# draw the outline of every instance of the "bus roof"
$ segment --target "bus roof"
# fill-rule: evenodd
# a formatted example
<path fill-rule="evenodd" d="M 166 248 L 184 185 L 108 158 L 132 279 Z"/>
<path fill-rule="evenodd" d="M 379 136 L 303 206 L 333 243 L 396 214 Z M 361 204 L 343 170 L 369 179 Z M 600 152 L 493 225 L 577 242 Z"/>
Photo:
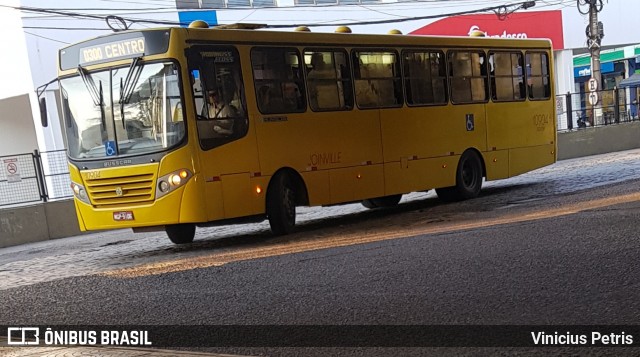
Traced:
<path fill-rule="evenodd" d="M 351 47 L 373 46 L 377 47 L 384 46 L 394 47 L 403 46 L 420 46 L 450 48 L 455 47 L 477 47 L 482 48 L 486 47 L 529 48 L 551 48 L 551 43 L 549 39 L 512 39 L 485 37 L 475 37 L 467 36 L 461 37 L 388 34 L 327 33 L 327 32 L 286 31 L 239 29 L 218 29 L 214 27 L 209 29 L 195 28 L 189 28 L 175 29 L 175 31 L 186 31 L 185 39 L 193 41 L 212 41 L 228 43 L 278 45 L 282 44 L 301 45 L 313 44 L 312 45 Z"/>
<path fill-rule="evenodd" d="M 263 25 L 252 24 L 248 26 L 226 25 L 219 28 L 186 28 L 178 27 L 125 31 L 93 38 L 62 48 L 59 53 L 60 70 L 68 70 L 83 66 L 142 56 L 164 53 L 168 51 L 170 38 L 175 36 L 185 41 L 185 46 L 202 43 L 253 45 L 347 47 L 351 48 L 409 47 L 422 48 L 450 48 L 535 49 L 551 49 L 551 42 L 547 39 L 511 39 L 480 37 L 458 37 L 386 34 L 365 34 L 300 31 L 278 31 L 258 29 Z"/>

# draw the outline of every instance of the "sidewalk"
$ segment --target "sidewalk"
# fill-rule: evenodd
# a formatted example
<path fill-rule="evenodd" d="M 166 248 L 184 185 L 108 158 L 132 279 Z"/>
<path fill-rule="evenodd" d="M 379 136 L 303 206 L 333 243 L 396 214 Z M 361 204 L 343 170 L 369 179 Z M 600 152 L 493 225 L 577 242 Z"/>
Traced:
<path fill-rule="evenodd" d="M 7 347 L 7 337 L 0 337 L 0 356 L 13 357 L 43 357 L 74 356 L 109 357 L 113 356 L 126 357 L 153 356 L 157 356 L 166 357 L 170 356 L 187 357 L 193 356 L 224 357 L 244 357 L 237 355 L 219 354 L 195 352 L 159 349 L 98 346 L 76 347 L 53 346 L 51 347 Z"/>

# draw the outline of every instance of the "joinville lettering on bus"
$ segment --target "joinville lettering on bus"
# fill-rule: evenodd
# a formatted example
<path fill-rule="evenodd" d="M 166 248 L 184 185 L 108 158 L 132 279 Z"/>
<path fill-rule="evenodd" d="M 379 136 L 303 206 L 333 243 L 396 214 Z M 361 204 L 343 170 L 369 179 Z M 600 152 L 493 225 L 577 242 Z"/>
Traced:
<path fill-rule="evenodd" d="M 311 166 L 315 166 L 340 163 L 341 161 L 341 152 L 330 152 L 326 153 L 315 153 L 310 155 Z"/>

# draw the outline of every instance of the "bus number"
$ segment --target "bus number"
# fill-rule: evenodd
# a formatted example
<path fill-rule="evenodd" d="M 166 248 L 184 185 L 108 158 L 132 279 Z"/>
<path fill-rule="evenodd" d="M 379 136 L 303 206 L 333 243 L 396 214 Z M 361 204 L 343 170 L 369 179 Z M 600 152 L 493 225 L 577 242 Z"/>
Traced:
<path fill-rule="evenodd" d="M 84 49 L 83 52 L 84 62 L 86 63 L 90 62 L 99 61 L 103 59 L 103 55 L 102 50 L 100 47 L 94 47 L 92 48 Z"/>
<path fill-rule="evenodd" d="M 533 117 L 533 123 L 538 129 L 538 131 L 542 131 L 550 121 L 550 115 L 546 114 L 535 114 Z"/>
<path fill-rule="evenodd" d="M 101 172 L 99 171 L 87 171 L 85 174 L 85 179 L 89 180 L 93 180 L 101 178 Z"/>

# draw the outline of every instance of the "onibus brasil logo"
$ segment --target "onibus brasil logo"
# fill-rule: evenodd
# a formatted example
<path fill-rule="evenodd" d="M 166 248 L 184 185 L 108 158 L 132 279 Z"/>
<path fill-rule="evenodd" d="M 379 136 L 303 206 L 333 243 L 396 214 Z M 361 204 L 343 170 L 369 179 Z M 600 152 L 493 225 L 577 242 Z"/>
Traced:
<path fill-rule="evenodd" d="M 8 327 L 7 332 L 7 345 L 14 345 L 26 346 L 47 345 L 105 345 L 128 346 L 145 346 L 152 345 L 150 340 L 148 331 L 142 330 L 123 330 L 119 331 L 109 330 L 54 330 L 51 328 L 46 328 L 42 334 L 39 327 Z"/>

